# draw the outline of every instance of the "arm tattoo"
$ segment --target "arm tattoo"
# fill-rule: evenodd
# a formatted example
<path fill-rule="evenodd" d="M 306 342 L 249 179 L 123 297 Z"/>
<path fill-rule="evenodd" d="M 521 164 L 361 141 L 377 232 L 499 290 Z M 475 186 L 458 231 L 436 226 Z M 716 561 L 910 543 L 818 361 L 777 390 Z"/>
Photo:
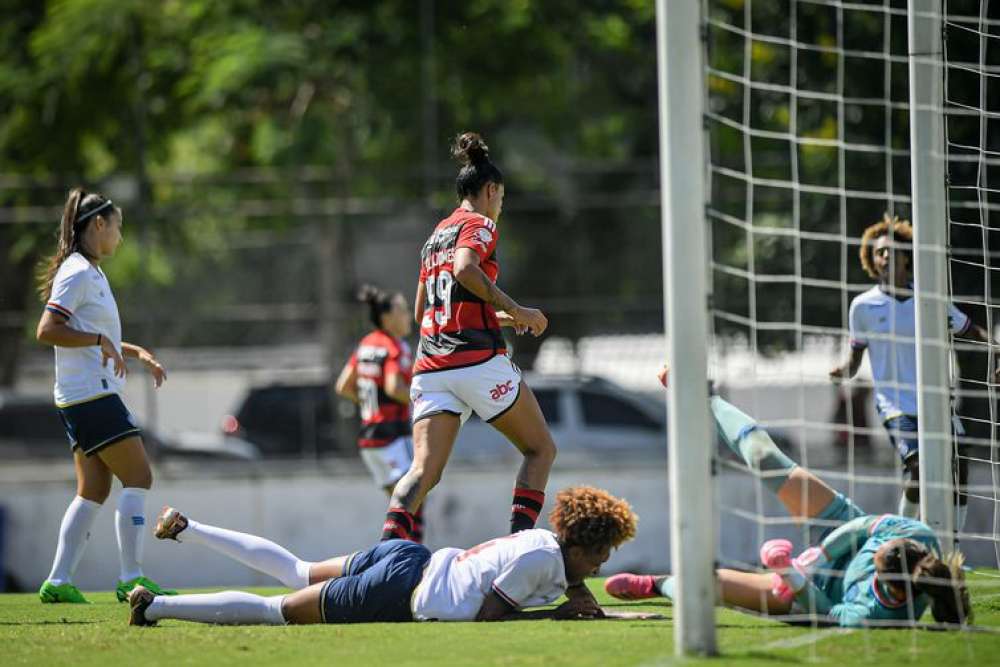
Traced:
<path fill-rule="evenodd" d="M 509 311 L 517 307 L 516 303 L 493 283 L 484 272 L 480 271 L 480 278 L 482 285 L 486 292 L 486 296 L 485 301 L 499 310 Z"/>

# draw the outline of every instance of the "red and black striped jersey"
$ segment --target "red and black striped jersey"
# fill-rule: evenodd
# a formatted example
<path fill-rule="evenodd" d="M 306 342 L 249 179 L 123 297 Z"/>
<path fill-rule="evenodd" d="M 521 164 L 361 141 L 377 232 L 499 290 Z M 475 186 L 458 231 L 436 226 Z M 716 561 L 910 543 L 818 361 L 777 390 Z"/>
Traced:
<path fill-rule="evenodd" d="M 495 309 L 460 284 L 454 277 L 455 252 L 460 248 L 470 248 L 480 256 L 480 268 L 494 284 L 500 272 L 496 254 L 497 230 L 495 223 L 483 215 L 459 207 L 450 216 L 439 223 L 422 248 L 420 278 L 425 288 L 425 300 L 420 332 L 420 338 L 414 370 L 415 374 L 470 366 L 482 363 L 506 351 Z"/>
<path fill-rule="evenodd" d="M 357 390 L 361 415 L 361 429 L 358 443 L 361 448 L 386 446 L 397 438 L 410 435 L 410 406 L 393 400 L 385 391 L 385 379 L 395 373 L 401 373 L 408 385 L 412 376 L 412 356 L 407 343 L 380 330 L 376 330 L 364 336 L 348 363 L 357 371 Z"/>

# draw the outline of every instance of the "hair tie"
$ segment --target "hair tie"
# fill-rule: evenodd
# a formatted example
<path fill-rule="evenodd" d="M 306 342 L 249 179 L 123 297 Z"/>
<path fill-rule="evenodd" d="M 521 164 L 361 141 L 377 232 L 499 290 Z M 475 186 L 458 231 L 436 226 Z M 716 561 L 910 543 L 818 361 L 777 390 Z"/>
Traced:
<path fill-rule="evenodd" d="M 100 212 L 112 206 L 112 201 L 109 199 L 94 209 L 78 217 L 74 222 L 74 227 L 77 225 L 94 216 Z"/>

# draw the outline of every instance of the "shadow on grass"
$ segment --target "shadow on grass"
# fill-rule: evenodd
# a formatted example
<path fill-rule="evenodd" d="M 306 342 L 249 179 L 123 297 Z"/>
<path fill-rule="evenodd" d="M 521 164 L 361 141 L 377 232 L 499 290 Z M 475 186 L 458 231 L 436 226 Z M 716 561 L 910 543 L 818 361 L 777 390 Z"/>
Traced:
<path fill-rule="evenodd" d="M 85 620 L 71 620 L 63 619 L 61 620 L 22 621 L 16 622 L 10 622 L 4 621 L 0 622 L 0 626 L 35 626 L 58 625 L 72 625 L 95 624 L 101 623 L 101 621 Z"/>
<path fill-rule="evenodd" d="M 779 654 L 756 651 L 753 651 L 742 654 L 732 653 L 725 653 L 722 657 L 729 658 L 738 658 L 742 661 L 747 661 L 754 662 L 761 661 L 769 663 L 803 663 L 805 659 L 783 654 Z"/>
<path fill-rule="evenodd" d="M 652 601 L 625 601 L 623 602 L 611 602 L 601 603 L 600 606 L 612 608 L 617 607 L 627 607 L 632 608 L 636 607 L 647 608 L 651 608 L 656 609 L 659 613 L 666 609 L 672 609 L 673 605 L 669 603 L 656 602 Z"/>

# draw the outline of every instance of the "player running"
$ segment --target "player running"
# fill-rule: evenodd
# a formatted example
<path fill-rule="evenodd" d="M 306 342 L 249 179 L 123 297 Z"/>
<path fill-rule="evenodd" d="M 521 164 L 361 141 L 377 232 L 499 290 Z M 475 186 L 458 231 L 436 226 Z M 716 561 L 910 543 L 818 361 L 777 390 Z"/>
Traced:
<path fill-rule="evenodd" d="M 891 515 L 866 515 L 859 507 L 783 454 L 756 421 L 716 395 L 711 400 L 711 409 L 721 439 L 760 476 L 764 485 L 773 490 L 794 518 L 811 520 L 814 545 L 792 559 L 792 544 L 786 540 L 770 540 L 761 547 L 761 561 L 772 573 L 754 573 L 725 569 L 716 570 L 721 603 L 778 617 L 815 613 L 829 622 L 849 627 L 918 621 L 930 604 L 935 621 L 960 625 L 971 621 L 972 613 L 959 553 L 942 557 L 940 543 L 929 527 L 914 519 Z M 662 596 L 673 599 L 675 580 L 672 576 L 620 574 L 605 581 L 606 592 L 623 600 Z"/>
<path fill-rule="evenodd" d="M 361 429 L 358 440 L 360 455 L 375 481 L 390 497 L 396 484 L 409 468 L 412 461 L 412 447 L 409 400 L 410 383 L 412 376 L 412 355 L 404 338 L 411 332 L 410 310 L 405 297 L 401 293 L 390 294 L 370 285 L 364 285 L 357 298 L 368 305 L 370 319 L 375 328 L 362 339 L 337 379 L 336 390 L 338 394 L 358 404 L 361 416 Z M 413 541 L 422 542 L 424 527 L 422 506 L 413 513 L 414 526 L 410 536 Z"/>
<path fill-rule="evenodd" d="M 382 541 L 370 549 L 316 563 L 302 561 L 279 545 L 262 538 L 199 523 L 168 507 L 161 513 L 156 530 L 156 537 L 201 544 L 281 581 L 287 587 L 300 590 L 290 594 L 267 597 L 236 591 L 163 598 L 140 586 L 130 594 L 130 625 L 151 625 L 162 618 L 231 625 L 431 621 L 486 621 L 540 618 L 593 618 L 605 615 L 583 582 L 585 577 L 595 574 L 614 548 L 635 537 L 637 518 L 628 503 L 594 487 L 572 487 L 561 491 L 548 518 L 555 532 L 536 528 L 492 540 L 467 550 L 447 548 L 431 553 L 425 546 L 405 540 Z M 555 609 L 524 612 L 522 608 L 550 604 L 565 593 L 569 600 Z"/>
<path fill-rule="evenodd" d="M 113 475 L 119 479 L 124 487 L 118 499 L 115 521 L 120 560 L 120 578 L 115 593 L 121 602 L 137 584 L 159 593 L 176 594 L 162 589 L 142 573 L 145 495 L 151 486 L 152 476 L 139 429 L 121 398 L 127 370 L 124 358 L 137 358 L 151 374 L 156 388 L 166 379 L 166 371 L 147 349 L 123 341 L 119 313 L 109 282 L 99 265 L 114 254 L 122 238 L 122 212 L 107 197 L 77 188 L 70 192 L 61 219 L 58 248 L 40 277 L 39 292 L 47 304 L 36 329 L 38 341 L 55 347 L 55 403 L 66 430 L 74 458 L 78 492 L 65 512 L 59 531 L 58 543 L 51 571 L 38 593 L 45 603 L 87 603 L 71 580 L 86 547 L 94 520 L 111 489 Z"/>
<path fill-rule="evenodd" d="M 536 399 L 508 355 L 500 326 L 512 326 L 517 333 L 543 334 L 548 321 L 541 311 L 519 305 L 496 285 L 499 269 L 497 254 L 498 226 L 504 195 L 503 175 L 490 158 L 487 146 L 477 133 L 460 134 L 453 145 L 453 155 L 463 163 L 456 182 L 460 206 L 447 218 L 439 223 L 422 248 L 419 281 L 415 301 L 415 320 L 420 323 L 420 337 L 412 385 L 414 459 L 407 473 L 395 484 L 381 539 L 410 538 L 414 529 L 414 517 L 428 491 L 436 485 L 444 469 L 460 427 L 473 411 L 504 434 L 525 457 L 515 482 L 510 532 L 532 528 L 544 503 L 544 489 L 557 451 Z"/>
<path fill-rule="evenodd" d="M 900 515 L 915 518 L 919 516 L 919 479 L 917 398 L 916 393 L 915 304 L 913 285 L 912 227 L 909 222 L 885 214 L 881 221 L 867 228 L 861 237 L 860 256 L 862 268 L 878 284 L 853 299 L 849 312 L 849 330 L 851 350 L 849 358 L 830 372 L 830 379 L 836 382 L 852 378 L 860 366 L 867 349 L 875 385 L 876 408 L 901 459 L 907 479 L 898 510 Z M 957 337 L 989 343 L 989 334 L 953 305 L 949 305 L 949 328 Z M 966 519 L 968 498 L 965 492 L 968 476 L 968 458 L 956 456 L 959 492 L 956 503 L 955 532 L 961 532 Z M 961 424 L 955 419 L 956 432 L 962 435 Z"/>

